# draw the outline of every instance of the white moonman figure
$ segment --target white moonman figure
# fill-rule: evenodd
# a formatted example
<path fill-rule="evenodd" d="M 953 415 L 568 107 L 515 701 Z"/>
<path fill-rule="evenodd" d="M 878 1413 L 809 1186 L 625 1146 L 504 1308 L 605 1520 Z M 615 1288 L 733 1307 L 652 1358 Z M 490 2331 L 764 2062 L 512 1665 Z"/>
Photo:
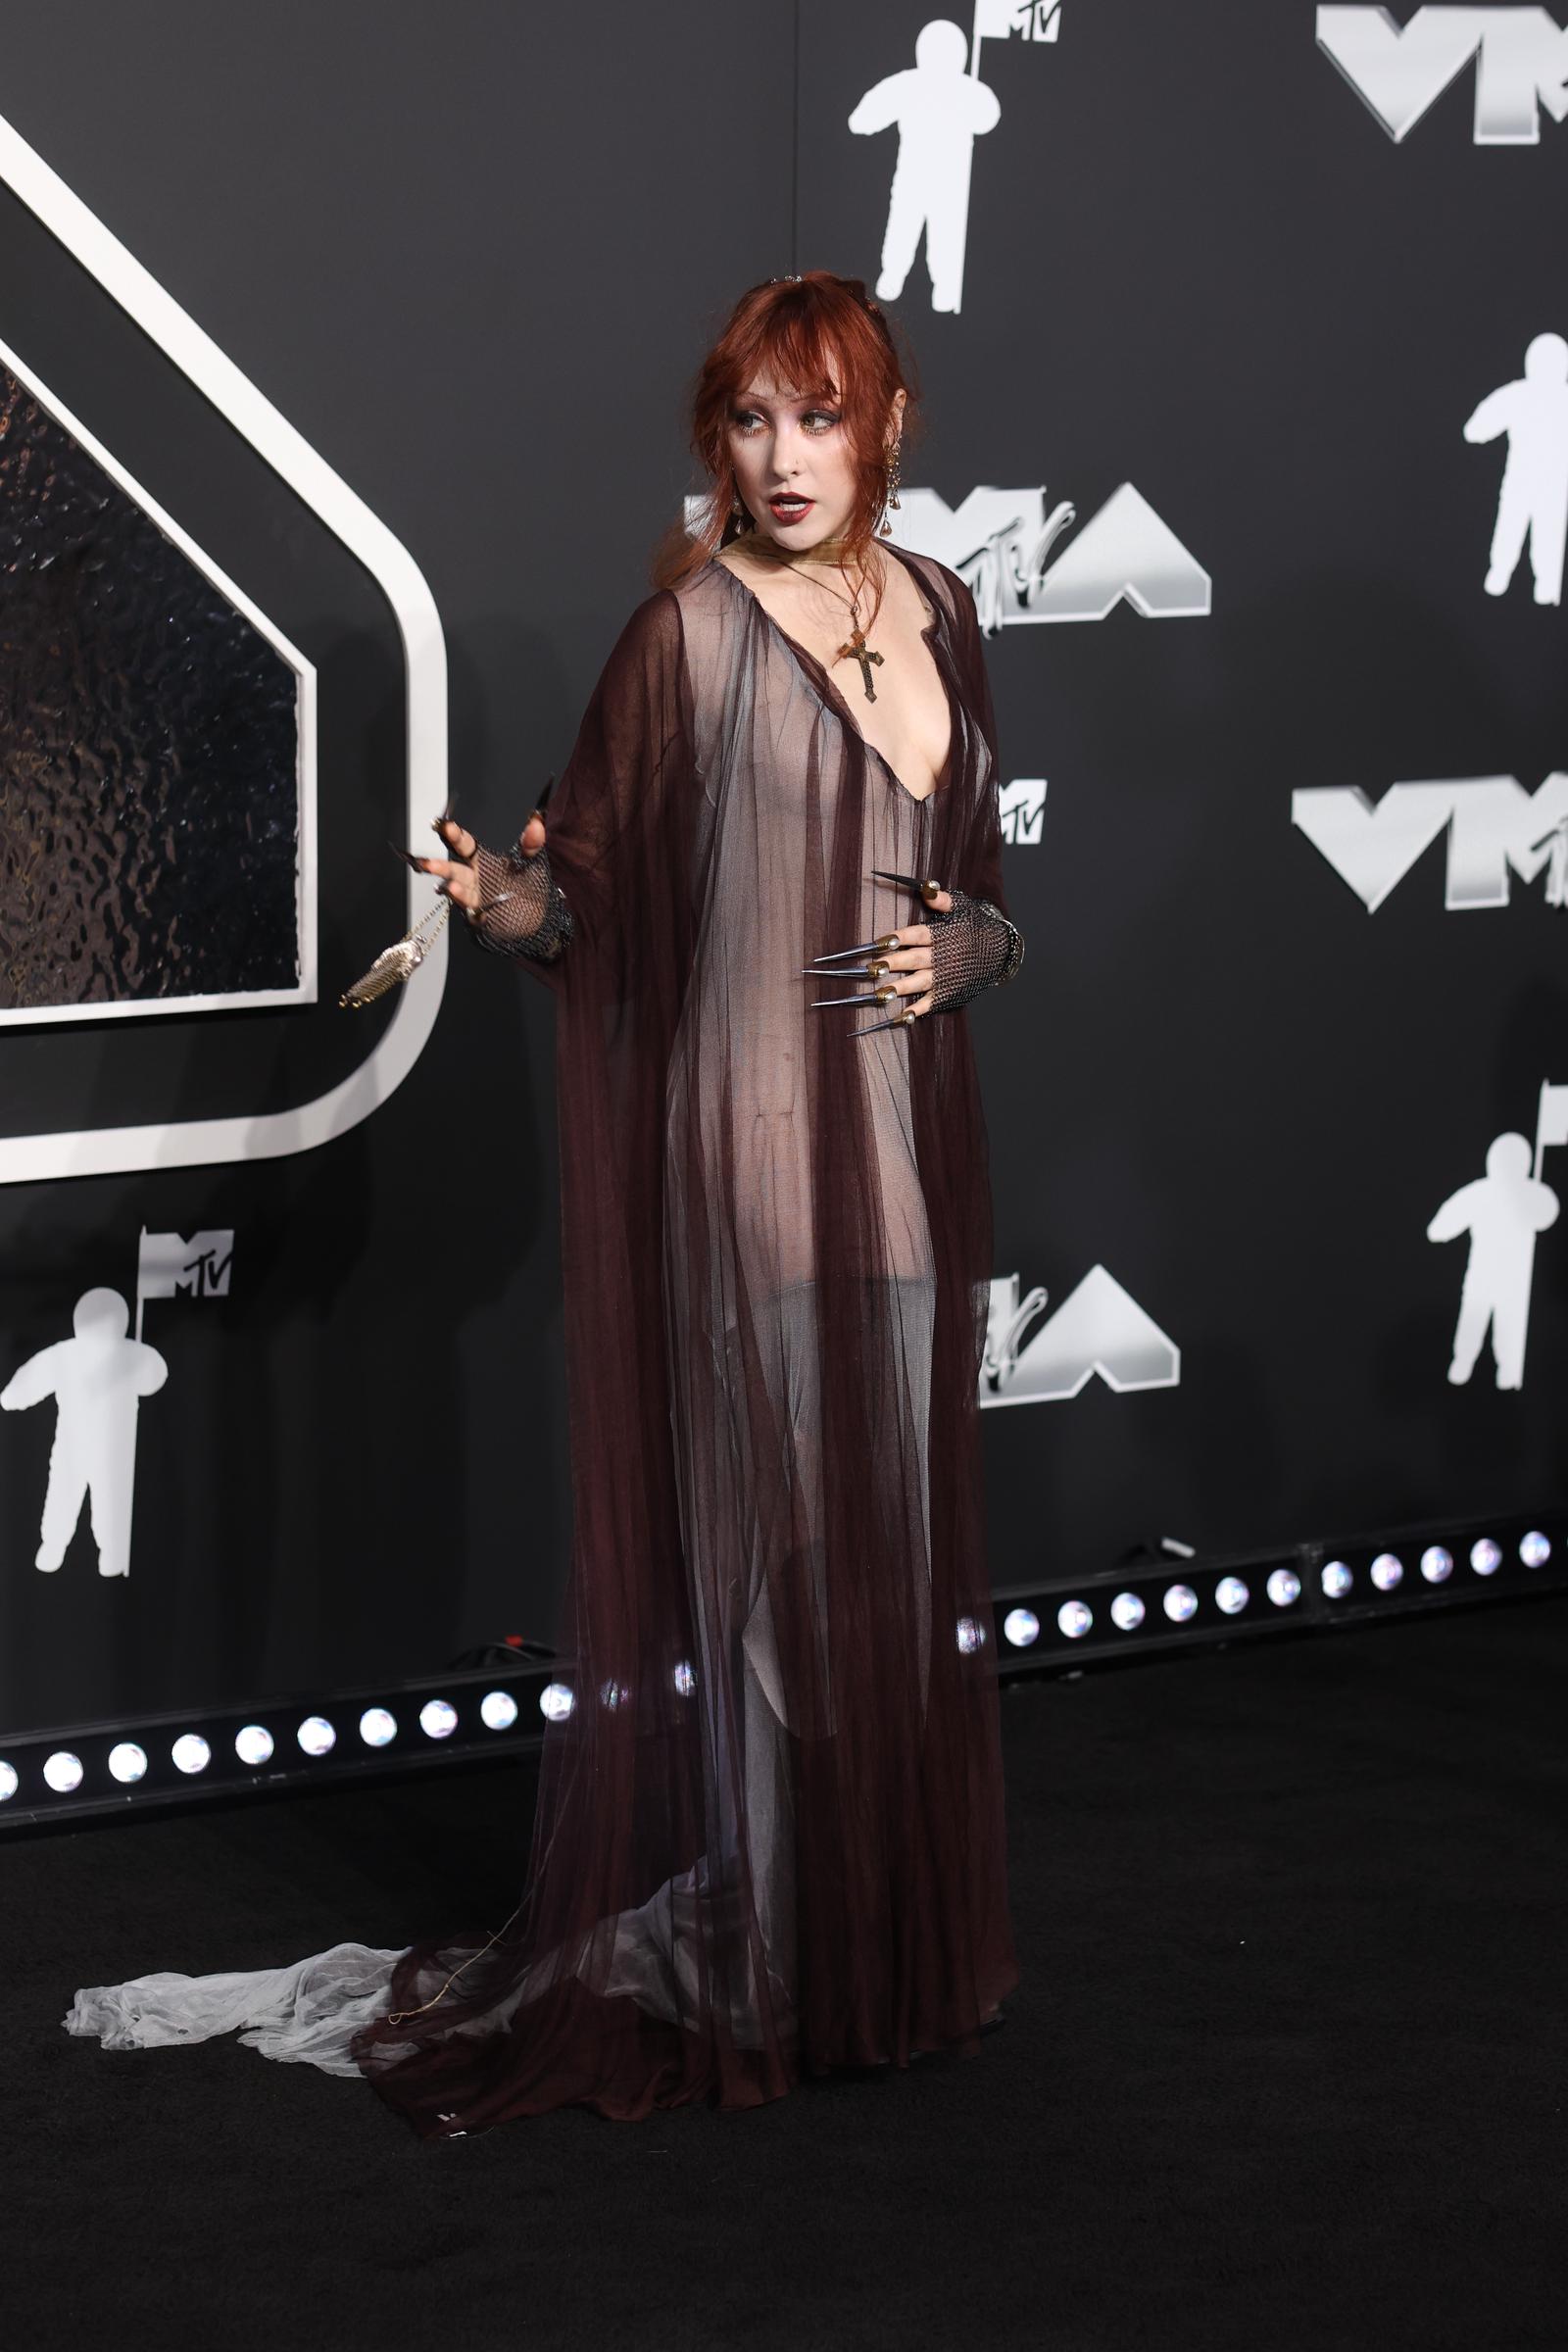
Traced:
<path fill-rule="evenodd" d="M 1427 1228 L 1427 1240 L 1442 1244 L 1467 1231 L 1472 1236 L 1447 1379 L 1462 1386 L 1470 1379 L 1490 1325 L 1497 1390 L 1521 1389 L 1536 1236 L 1555 1223 L 1559 1210 L 1558 1197 L 1548 1185 L 1531 1176 L 1532 1149 L 1526 1136 L 1508 1132 L 1494 1140 L 1487 1153 L 1487 1175 L 1459 1189 L 1440 1207 Z"/>
<path fill-rule="evenodd" d="M 1485 588 L 1492 597 L 1507 592 L 1528 535 L 1536 604 L 1553 607 L 1561 602 L 1568 524 L 1568 341 L 1556 333 L 1542 333 L 1527 346 L 1524 376 L 1498 388 L 1480 402 L 1463 428 L 1467 442 L 1486 443 L 1506 432 L 1508 445 Z"/>
<path fill-rule="evenodd" d="M 140 1398 L 160 1391 L 168 1376 L 168 1364 L 155 1348 L 127 1337 L 129 1315 L 125 1299 L 113 1289 L 99 1288 L 83 1294 L 74 1309 L 74 1338 L 43 1348 L 23 1364 L 0 1395 L 0 1408 L 25 1409 L 52 1396 L 57 1401 L 57 1421 L 35 1565 L 46 1573 L 59 1570 L 77 1524 L 84 1496 L 90 1498 L 90 1521 L 103 1576 L 128 1576 L 137 1418 Z"/>
<path fill-rule="evenodd" d="M 953 21 L 935 20 L 923 25 L 915 41 L 915 65 L 884 78 L 864 94 L 848 120 L 851 132 L 868 136 L 897 123 L 900 137 L 876 292 L 881 301 L 896 300 L 902 293 L 924 228 L 933 312 L 957 313 L 961 297 L 973 139 L 995 127 L 1001 108 L 993 91 L 966 71 L 969 39 Z"/>

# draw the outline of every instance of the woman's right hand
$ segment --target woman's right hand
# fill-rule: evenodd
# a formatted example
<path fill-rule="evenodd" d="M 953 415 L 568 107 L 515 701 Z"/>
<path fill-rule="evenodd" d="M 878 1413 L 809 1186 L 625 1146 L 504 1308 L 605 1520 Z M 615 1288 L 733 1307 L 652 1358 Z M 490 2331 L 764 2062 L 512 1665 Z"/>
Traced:
<path fill-rule="evenodd" d="M 428 858 L 419 859 L 420 868 L 439 879 L 453 903 L 463 908 L 469 922 L 475 922 L 482 911 L 482 898 L 476 862 L 479 847 L 474 837 L 454 818 L 434 819 L 434 829 L 452 854 L 450 858 Z M 515 844 L 519 853 L 531 856 L 543 848 L 546 837 L 546 824 L 540 809 L 533 809 Z"/>

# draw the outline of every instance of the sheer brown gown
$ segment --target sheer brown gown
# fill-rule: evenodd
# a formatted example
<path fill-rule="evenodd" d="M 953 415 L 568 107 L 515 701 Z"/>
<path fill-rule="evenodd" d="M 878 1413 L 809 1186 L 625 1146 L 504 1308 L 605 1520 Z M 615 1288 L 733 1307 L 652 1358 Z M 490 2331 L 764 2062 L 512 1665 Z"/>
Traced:
<path fill-rule="evenodd" d="M 531 858 L 482 851 L 480 940 L 555 992 L 574 1546 L 565 1608 L 572 1710 L 547 1727 L 528 1872 L 519 1908 L 500 1930 L 446 1931 L 390 1953 L 348 1942 L 286 1967 L 206 1979 L 162 1975 L 78 1992 L 67 2027 L 123 2048 L 241 2027 L 266 2053 L 363 2076 L 426 2137 L 454 2136 L 569 2102 L 623 2119 L 699 2098 L 745 2108 L 839 2064 L 898 2063 L 938 2046 L 967 2050 L 1017 1976 L 1009 1917 L 977 1400 L 992 1262 L 987 1145 L 964 1004 L 1016 970 L 1023 941 L 1004 913 L 994 722 L 973 599 L 935 560 L 890 548 L 914 572 L 953 720 L 950 761 L 937 790 L 918 801 L 866 743 L 834 677 L 716 561 L 637 607 L 610 657 L 549 808 L 547 847 Z M 810 1008 L 852 987 L 801 974 L 810 957 L 931 919 L 938 1007 L 905 1028 L 872 1005 Z M 938 878 L 956 898 L 945 919 L 871 868 Z"/>

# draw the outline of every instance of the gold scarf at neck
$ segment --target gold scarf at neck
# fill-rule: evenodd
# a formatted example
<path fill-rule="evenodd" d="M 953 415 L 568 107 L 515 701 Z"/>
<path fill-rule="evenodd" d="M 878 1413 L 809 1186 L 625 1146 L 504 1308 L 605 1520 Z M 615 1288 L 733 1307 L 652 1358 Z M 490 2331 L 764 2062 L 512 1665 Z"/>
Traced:
<path fill-rule="evenodd" d="M 816 564 L 824 567 L 841 566 L 850 551 L 848 541 L 825 540 L 798 553 L 791 551 L 765 535 L 760 528 L 744 536 L 745 550 L 761 560 L 787 564 Z"/>

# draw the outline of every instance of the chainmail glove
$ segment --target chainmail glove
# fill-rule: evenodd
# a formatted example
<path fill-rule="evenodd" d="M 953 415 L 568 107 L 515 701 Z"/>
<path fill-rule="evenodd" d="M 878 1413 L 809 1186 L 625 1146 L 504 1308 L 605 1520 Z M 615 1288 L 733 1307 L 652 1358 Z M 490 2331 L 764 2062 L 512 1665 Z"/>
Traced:
<path fill-rule="evenodd" d="M 1024 956 L 1024 939 L 1016 925 L 990 902 L 954 887 L 950 894 L 954 903 L 948 913 L 929 915 L 933 967 L 933 1011 L 948 1011 L 963 1006 L 986 988 L 1012 980 Z"/>
<path fill-rule="evenodd" d="M 481 899 L 479 912 L 468 915 L 468 926 L 477 944 L 494 953 L 554 962 L 574 934 L 572 913 L 553 876 L 547 843 L 534 853 L 498 853 L 476 843 L 473 862 Z"/>

